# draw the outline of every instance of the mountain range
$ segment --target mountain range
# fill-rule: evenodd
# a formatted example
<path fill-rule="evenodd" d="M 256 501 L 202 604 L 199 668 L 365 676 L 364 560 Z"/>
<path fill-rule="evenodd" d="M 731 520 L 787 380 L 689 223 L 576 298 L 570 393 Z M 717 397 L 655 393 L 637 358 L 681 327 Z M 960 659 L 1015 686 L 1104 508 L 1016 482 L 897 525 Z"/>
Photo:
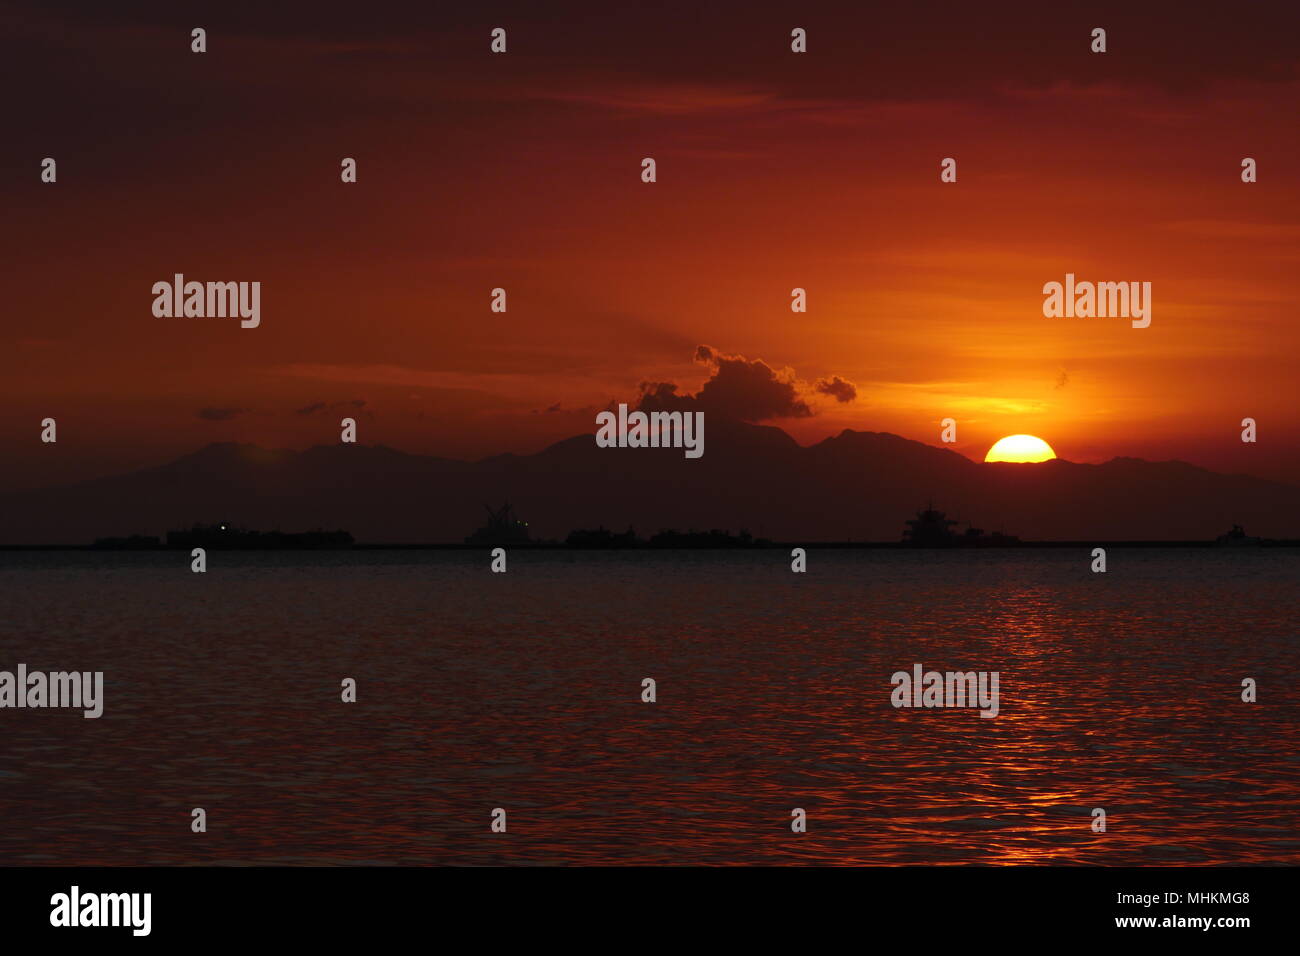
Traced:
<path fill-rule="evenodd" d="M 404 453 L 387 447 L 341 444 L 291 452 L 230 443 L 213 444 L 168 463 L 114 477 L 0 495 L 0 544 L 85 544 L 100 536 L 159 535 L 200 522 L 225 521 L 261 530 L 347 529 L 362 543 L 459 542 L 484 521 L 483 504 L 512 503 L 535 537 L 561 539 L 573 528 L 605 527 L 649 534 L 664 528 L 741 530 L 782 541 L 898 541 L 904 521 L 929 502 L 960 522 L 1033 540 L 1206 540 L 1240 523 L 1253 535 L 1300 539 L 1300 488 L 1247 476 L 1215 473 L 1183 462 L 1117 458 L 1100 465 L 1057 460 L 1036 464 L 979 464 L 955 452 L 889 434 L 848 430 L 805 447 L 777 427 L 709 421 L 705 456 L 691 461 L 678 449 L 598 448 L 591 433 L 566 439 L 530 455 L 504 454 L 473 462 Z"/>

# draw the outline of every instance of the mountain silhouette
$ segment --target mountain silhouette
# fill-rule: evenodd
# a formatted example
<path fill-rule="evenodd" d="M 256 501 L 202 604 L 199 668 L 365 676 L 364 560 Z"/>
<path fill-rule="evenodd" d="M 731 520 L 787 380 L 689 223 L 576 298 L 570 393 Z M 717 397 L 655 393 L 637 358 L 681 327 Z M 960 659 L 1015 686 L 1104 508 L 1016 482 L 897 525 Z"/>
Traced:
<path fill-rule="evenodd" d="M 1252 477 L 1214 473 L 1186 463 L 1120 458 L 1096 466 L 1059 460 L 1029 465 L 976 463 L 957 453 L 885 433 L 847 431 L 805 447 L 778 428 L 709 419 L 704 457 L 686 460 L 681 449 L 599 449 L 590 433 L 566 439 L 532 455 L 502 454 L 475 462 L 414 455 L 381 446 L 318 446 L 299 452 L 228 443 L 214 444 L 166 464 L 110 478 L 0 495 L 0 544 L 84 544 L 101 535 L 158 534 L 201 521 L 223 520 L 262 530 L 349 529 L 359 542 L 458 542 L 481 523 L 483 503 L 509 500 L 536 538 L 562 538 L 574 528 L 631 526 L 648 535 L 663 528 L 747 530 L 780 541 L 899 540 L 904 520 L 929 501 L 961 522 L 1031 540 L 1208 540 L 1237 523 L 1264 537 L 1300 538 L 1300 488 Z"/>

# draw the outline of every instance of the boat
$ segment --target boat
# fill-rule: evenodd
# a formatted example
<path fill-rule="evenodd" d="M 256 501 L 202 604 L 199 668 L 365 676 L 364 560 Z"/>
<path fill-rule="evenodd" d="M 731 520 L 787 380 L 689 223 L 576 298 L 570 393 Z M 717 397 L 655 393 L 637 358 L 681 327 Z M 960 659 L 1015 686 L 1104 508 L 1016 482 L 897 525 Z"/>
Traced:
<path fill-rule="evenodd" d="M 1262 543 L 1262 538 L 1246 535 L 1243 526 L 1233 523 L 1232 529 L 1228 532 L 1217 537 L 1215 541 L 1216 546 L 1225 547 L 1257 546 Z"/>
<path fill-rule="evenodd" d="M 488 513 L 488 522 L 463 540 L 466 545 L 481 546 L 503 546 L 528 544 L 532 541 L 527 523 L 519 519 L 514 512 L 508 501 L 499 509 L 494 509 L 487 505 L 483 505 Z"/>
<path fill-rule="evenodd" d="M 947 547 L 993 547 L 1018 545 L 1021 541 L 1018 537 L 997 532 L 988 535 L 981 529 L 968 526 L 964 533 L 958 534 L 953 529 L 959 522 L 946 516 L 944 512 L 935 509 L 931 502 L 926 509 L 917 512 L 915 518 L 907 520 L 902 541 L 903 546 L 932 548 Z"/>

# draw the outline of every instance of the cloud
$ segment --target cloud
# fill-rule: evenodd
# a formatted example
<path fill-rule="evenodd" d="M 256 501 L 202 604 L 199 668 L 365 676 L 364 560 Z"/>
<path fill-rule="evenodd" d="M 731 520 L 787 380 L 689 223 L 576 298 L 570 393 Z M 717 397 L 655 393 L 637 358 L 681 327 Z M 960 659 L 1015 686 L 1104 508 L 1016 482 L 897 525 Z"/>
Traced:
<path fill-rule="evenodd" d="M 857 389 L 854 384 L 837 375 L 826 378 L 818 379 L 814 385 L 815 391 L 835 397 L 838 402 L 845 403 L 853 401 L 857 396 Z"/>
<path fill-rule="evenodd" d="M 311 415 L 317 412 L 338 409 L 344 409 L 351 408 L 362 409 L 366 404 L 366 400 L 357 400 L 333 402 L 328 404 L 323 402 L 316 402 L 296 410 L 296 414 L 303 415 Z"/>
<path fill-rule="evenodd" d="M 245 412 L 245 409 L 232 407 L 228 408 L 206 407 L 201 409 L 197 413 L 197 417 L 203 420 L 210 421 L 225 421 L 230 420 Z"/>
<path fill-rule="evenodd" d="M 800 418 L 813 416 L 813 411 L 800 395 L 793 371 L 789 369 L 775 370 L 759 359 L 751 360 L 739 355 L 726 355 L 707 345 L 699 345 L 695 353 L 695 360 L 714 369 L 712 375 L 695 395 L 679 394 L 677 383 L 643 382 L 640 386 L 641 395 L 638 407 L 644 410 L 699 410 L 726 418 L 748 421 L 760 421 L 778 418 Z"/>
<path fill-rule="evenodd" d="M 738 111 L 756 109 L 771 105 L 777 97 L 767 92 L 718 85 L 660 84 L 647 83 L 642 85 L 603 88 L 593 91 L 590 87 L 531 92 L 530 97 L 633 113 L 684 114 L 722 112 L 733 114 Z"/>

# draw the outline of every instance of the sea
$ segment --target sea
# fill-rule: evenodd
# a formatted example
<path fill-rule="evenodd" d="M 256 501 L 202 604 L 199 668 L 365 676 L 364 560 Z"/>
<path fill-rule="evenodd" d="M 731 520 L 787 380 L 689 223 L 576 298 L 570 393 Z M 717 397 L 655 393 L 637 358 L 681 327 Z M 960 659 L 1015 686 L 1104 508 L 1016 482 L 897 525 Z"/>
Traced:
<path fill-rule="evenodd" d="M 488 550 L 209 552 L 206 573 L 192 573 L 189 552 L 0 551 L 0 671 L 103 671 L 103 716 L 87 720 L 78 709 L 0 708 L 0 863 L 11 865 L 512 865 L 973 864 L 1196 865 L 1300 863 L 1300 548 L 1111 548 L 1100 574 L 1088 549 L 866 550 L 809 548 L 806 572 L 793 573 L 788 549 L 704 551 L 509 550 L 505 574 L 491 571 Z M 991 720 L 972 707 L 895 707 L 893 674 L 923 670 L 999 673 L 999 713 Z"/>

